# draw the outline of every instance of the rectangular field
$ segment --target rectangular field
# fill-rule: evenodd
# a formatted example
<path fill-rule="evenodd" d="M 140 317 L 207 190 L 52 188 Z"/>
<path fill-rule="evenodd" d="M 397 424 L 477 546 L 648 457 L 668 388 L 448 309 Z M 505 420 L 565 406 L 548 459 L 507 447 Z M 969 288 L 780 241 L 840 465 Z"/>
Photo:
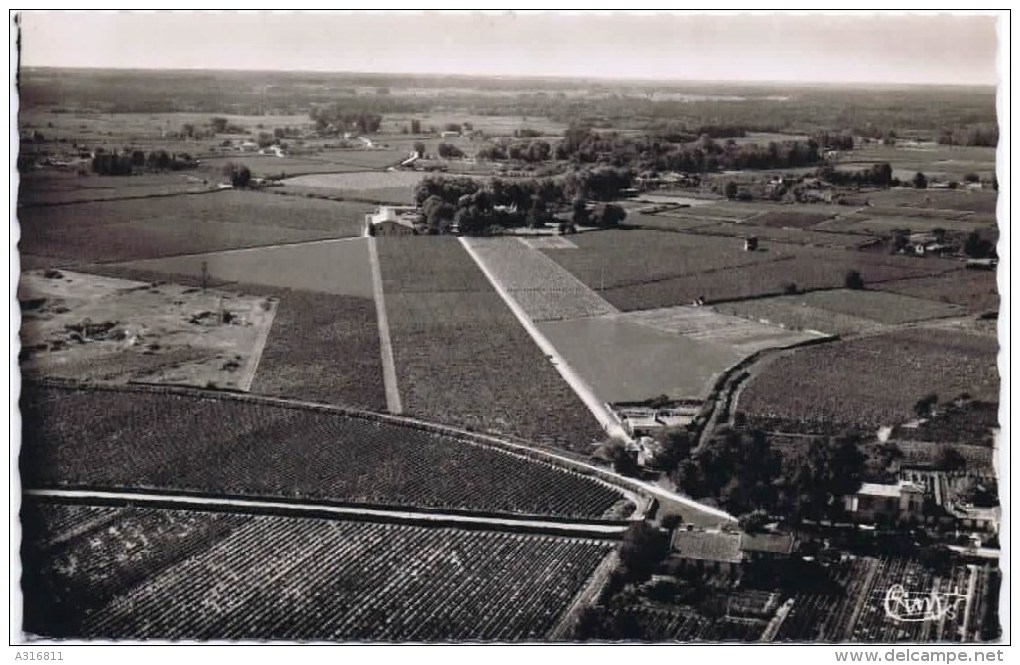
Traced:
<path fill-rule="evenodd" d="M 591 443 L 604 435 L 598 423 L 545 357 L 455 238 L 422 237 L 418 238 L 378 238 L 378 245 L 398 383 L 406 412 L 433 420 L 504 433 L 586 454 L 591 450 Z"/>
<path fill-rule="evenodd" d="M 169 274 L 180 274 L 201 278 L 204 270 L 211 279 L 226 282 L 237 282 L 272 287 L 369 298 L 373 296 L 366 238 L 343 238 L 343 239 L 187 255 L 128 262 L 121 265 L 127 268 Z"/>
<path fill-rule="evenodd" d="M 914 328 L 806 348 L 779 357 L 754 376 L 739 397 L 738 409 L 746 413 L 751 421 L 766 429 L 828 433 L 840 428 L 876 432 L 878 427 L 901 424 L 915 417 L 913 407 L 919 399 L 933 392 L 947 402 L 966 392 L 976 399 L 997 402 L 1000 384 L 996 364 L 998 344 L 994 337 L 934 328 Z"/>
<path fill-rule="evenodd" d="M 465 240 L 481 258 L 499 283 L 521 307 L 533 321 L 547 321 L 580 318 L 614 313 L 618 311 L 587 286 L 546 255 L 516 238 L 501 237 L 497 238 L 466 238 Z"/>
<path fill-rule="evenodd" d="M 328 520 L 127 508 L 90 515 L 105 527 L 69 538 L 56 548 L 45 548 L 36 534 L 63 530 L 69 518 L 62 506 L 38 505 L 28 527 L 27 589 L 26 626 L 31 632 L 52 637 L 139 639 L 376 641 L 537 640 L 547 637 L 612 546 L 608 542 L 581 539 Z M 82 508 L 74 508 L 74 517 L 81 520 Z"/>
<path fill-rule="evenodd" d="M 21 229 L 20 252 L 64 259 L 69 263 L 113 262 L 360 235 L 365 213 L 372 206 L 276 195 L 262 192 L 224 191 L 207 194 L 28 208 L 17 211 Z"/>
<path fill-rule="evenodd" d="M 793 329 L 813 329 L 835 334 L 849 334 L 877 329 L 881 324 L 898 324 L 966 314 L 963 307 L 878 291 L 838 289 L 830 291 L 820 291 L 804 294 L 722 303 L 714 307 L 719 311 L 756 320 L 766 320 Z"/>
<path fill-rule="evenodd" d="M 22 400 L 24 431 L 21 466 L 25 488 L 93 487 L 128 490 L 154 489 L 211 495 L 286 498 L 413 508 L 451 509 L 503 514 L 601 518 L 625 499 L 622 493 L 594 479 L 515 454 L 424 429 L 320 410 L 134 389 L 102 390 L 28 385 Z"/>
<path fill-rule="evenodd" d="M 207 175 L 198 172 L 143 174 L 127 177 L 108 177 L 91 174 L 83 176 L 73 172 L 48 169 L 19 173 L 18 205 L 22 206 L 64 204 L 75 202 L 97 201 L 130 197 L 156 196 L 185 193 L 208 190 L 219 182 L 220 178 L 209 180 Z"/>

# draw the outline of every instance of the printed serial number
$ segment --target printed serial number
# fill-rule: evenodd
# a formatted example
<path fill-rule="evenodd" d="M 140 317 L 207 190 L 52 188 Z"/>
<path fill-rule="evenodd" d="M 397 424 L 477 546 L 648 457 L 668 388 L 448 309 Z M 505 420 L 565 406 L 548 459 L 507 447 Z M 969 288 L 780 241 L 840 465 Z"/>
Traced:
<path fill-rule="evenodd" d="M 62 651 L 20 651 L 15 654 L 14 660 L 19 661 L 63 661 Z"/>

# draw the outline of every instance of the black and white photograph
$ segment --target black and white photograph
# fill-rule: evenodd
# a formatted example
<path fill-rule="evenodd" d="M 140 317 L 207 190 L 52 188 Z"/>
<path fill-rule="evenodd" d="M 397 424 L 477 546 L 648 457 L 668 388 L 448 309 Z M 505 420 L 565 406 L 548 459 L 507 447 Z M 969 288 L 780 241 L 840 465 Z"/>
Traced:
<path fill-rule="evenodd" d="M 1001 661 L 1009 643 L 1008 130 L 1009 12 L 391 10 L 367 11 L 10 11 L 11 631 L 12 660 L 75 660 L 60 645 L 469 645 L 824 645 L 838 660 L 918 660 Z M 832 654 L 795 652 L 792 662 L 833 662 Z"/>

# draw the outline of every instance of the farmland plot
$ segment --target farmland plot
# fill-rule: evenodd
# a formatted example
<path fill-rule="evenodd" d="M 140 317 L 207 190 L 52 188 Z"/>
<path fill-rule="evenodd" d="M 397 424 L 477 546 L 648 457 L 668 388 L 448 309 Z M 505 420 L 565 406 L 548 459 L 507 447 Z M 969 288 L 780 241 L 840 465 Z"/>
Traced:
<path fill-rule="evenodd" d="M 349 641 L 532 640 L 546 637 L 612 545 L 591 540 L 352 522 L 261 516 L 242 516 L 128 508 L 116 526 L 88 538 L 73 539 L 60 552 L 29 560 L 29 577 L 54 593 L 37 596 L 38 604 L 26 617 L 31 631 L 50 636 L 152 639 L 260 639 Z M 65 564 L 69 561 L 89 562 L 87 570 Z M 152 543 L 141 539 L 154 534 Z"/>
<path fill-rule="evenodd" d="M 599 518 L 624 498 L 621 493 L 595 480 L 507 452 L 415 428 L 341 414 L 258 403 L 141 391 L 76 389 L 59 387 L 27 386 L 23 399 L 24 439 L 22 447 L 23 484 L 27 487 L 81 487 L 155 489 L 227 495 L 312 499 L 380 505 Z"/>
<path fill-rule="evenodd" d="M 113 262 L 360 235 L 363 224 L 363 205 L 358 215 L 338 202 L 282 196 L 257 192 L 225 191 L 207 194 L 120 201 L 112 201 L 21 209 L 18 213 L 21 230 L 20 252 L 64 259 L 70 264 L 102 261 Z"/>
<path fill-rule="evenodd" d="M 959 269 L 959 262 L 941 259 L 880 255 L 855 251 L 785 245 L 760 254 L 767 256 L 774 252 L 794 255 L 772 256 L 766 260 L 710 269 L 679 276 L 608 286 L 601 293 L 608 301 L 624 311 L 674 306 L 690 303 L 702 296 L 709 302 L 741 299 L 766 295 L 779 295 L 794 289 L 800 291 L 837 288 L 843 286 L 845 275 L 852 270 L 860 272 L 868 289 L 887 281 L 938 274 Z M 624 268 L 619 272 L 629 279 L 634 279 L 633 269 Z M 592 279 L 599 280 L 598 273 L 583 277 L 590 284 Z M 574 256 L 574 252 L 557 254 L 557 260 L 568 261 L 559 257 Z"/>
<path fill-rule="evenodd" d="M 724 303 L 714 306 L 717 311 L 761 321 L 767 321 L 792 329 L 808 329 L 843 335 L 874 330 L 884 325 L 905 323 L 965 314 L 962 307 L 878 291 L 837 289 L 830 291 L 817 291 L 812 293 Z"/>
<path fill-rule="evenodd" d="M 964 307 L 971 312 L 997 311 L 1000 305 L 1000 297 L 997 290 L 996 273 L 992 271 L 962 270 L 946 274 L 918 279 L 906 279 L 887 282 L 874 286 L 877 289 L 945 303 L 950 303 Z"/>
<path fill-rule="evenodd" d="M 344 296 L 295 290 L 280 292 L 274 320 L 251 388 L 253 392 L 333 404 L 348 405 L 374 410 L 383 410 L 386 404 L 384 392 L 375 306 L 371 298 Z"/>
<path fill-rule="evenodd" d="M 127 177 L 107 177 L 96 175 L 80 175 L 66 171 L 43 170 L 19 173 L 18 206 L 62 204 L 77 202 L 99 201 L 129 197 L 160 196 L 175 194 L 184 194 L 209 190 L 219 180 L 202 183 L 203 178 L 192 174 L 173 173 L 167 174 L 143 174 Z"/>
<path fill-rule="evenodd" d="M 464 240 L 476 251 L 495 278 L 533 321 L 564 320 L 613 313 L 617 311 L 591 289 L 544 254 L 520 242 L 515 238 L 502 237 L 498 238 L 468 238 Z"/>
<path fill-rule="evenodd" d="M 598 423 L 551 365 L 457 240 L 452 238 L 377 238 L 398 383 L 405 410 L 432 420 L 508 434 L 586 454 L 603 433 Z"/>
<path fill-rule="evenodd" d="M 679 307 L 571 320 L 540 322 L 538 327 L 563 356 L 571 367 L 587 382 L 603 402 L 639 401 L 663 395 L 676 399 L 703 399 L 707 397 L 716 379 L 726 370 L 750 354 L 765 348 L 790 346 L 820 336 L 815 333 L 800 333 L 717 313 L 706 308 Z"/>
<path fill-rule="evenodd" d="M 231 250 L 128 262 L 121 264 L 124 268 L 167 274 L 181 274 L 198 277 L 206 273 L 210 278 L 224 282 L 237 282 L 272 287 L 367 298 L 373 297 L 366 238 L 344 238 L 343 239 L 236 250 Z"/>
<path fill-rule="evenodd" d="M 919 399 L 933 392 L 948 401 L 965 392 L 977 399 L 998 402 L 999 381 L 996 365 L 998 343 L 995 338 L 936 328 L 914 328 L 802 349 L 776 359 L 754 377 L 740 396 L 738 407 L 754 422 L 766 429 L 832 433 L 834 428 L 873 431 L 881 426 L 899 424 L 914 418 L 913 407 Z"/>

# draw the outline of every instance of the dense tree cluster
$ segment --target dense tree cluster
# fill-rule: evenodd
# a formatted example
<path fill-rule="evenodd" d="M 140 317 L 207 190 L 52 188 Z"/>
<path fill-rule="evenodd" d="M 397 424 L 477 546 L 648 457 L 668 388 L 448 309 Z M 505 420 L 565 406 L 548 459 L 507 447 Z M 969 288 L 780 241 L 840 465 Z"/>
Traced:
<path fill-rule="evenodd" d="M 850 131 L 838 132 L 832 132 L 825 131 L 814 134 L 813 139 L 819 146 L 825 149 L 834 150 L 852 150 L 854 147 L 854 140 L 853 135 Z"/>
<path fill-rule="evenodd" d="M 583 194 L 597 201 L 600 197 L 613 198 L 618 191 L 607 190 L 603 181 L 610 176 L 595 176 L 591 187 L 584 185 L 586 176 L 573 174 L 575 178 L 492 178 L 487 182 L 477 178 L 448 176 L 430 176 L 422 180 L 415 192 L 415 202 L 421 209 L 430 233 L 444 233 L 455 220 L 460 232 L 466 235 L 481 235 L 494 226 L 509 228 L 523 226 L 541 227 L 554 221 L 553 210 L 572 204 L 572 219 L 576 225 L 593 225 L 607 228 L 617 226 L 625 220 L 626 213 L 621 207 L 610 203 L 599 203 L 590 209 Z"/>
<path fill-rule="evenodd" d="M 866 169 L 850 171 L 837 170 L 831 166 L 827 165 L 818 169 L 816 173 L 817 177 L 831 184 L 841 186 L 867 186 L 888 187 L 893 184 L 893 172 L 890 163 L 879 163 Z"/>
<path fill-rule="evenodd" d="M 971 146 L 982 146 L 993 147 L 997 146 L 999 138 L 999 131 L 997 123 L 980 123 L 949 129 L 941 129 L 937 141 L 941 144 Z"/>
<path fill-rule="evenodd" d="M 816 140 L 771 142 L 765 145 L 751 144 L 737 144 L 732 138 L 720 143 L 705 133 L 694 142 L 674 142 L 653 136 L 637 137 L 624 136 L 617 133 L 598 133 L 586 127 L 572 127 L 565 132 L 564 138 L 556 147 L 554 153 L 557 159 L 569 159 L 582 163 L 602 163 L 617 166 L 628 166 L 642 170 L 658 170 L 692 172 L 711 172 L 723 169 L 748 169 L 793 168 L 813 165 L 820 161 L 819 146 Z"/>
<path fill-rule="evenodd" d="M 452 144 L 443 142 L 438 145 L 437 150 L 439 156 L 445 159 L 452 159 L 464 157 L 464 152 L 458 147 Z"/>
<path fill-rule="evenodd" d="M 230 179 L 231 185 L 237 188 L 243 188 L 250 184 L 252 177 L 251 171 L 247 166 L 233 162 L 228 162 L 222 169 L 223 174 Z"/>
<path fill-rule="evenodd" d="M 533 163 L 547 161 L 552 155 L 552 146 L 544 140 L 520 141 L 507 141 L 503 140 L 483 147 L 477 154 L 478 158 L 491 161 L 504 161 L 509 160 Z"/>
<path fill-rule="evenodd" d="M 168 153 L 163 150 L 146 153 L 142 151 L 126 149 L 120 152 L 97 152 L 92 160 L 91 167 L 93 172 L 100 175 L 122 176 L 144 171 L 155 172 L 171 170 L 175 171 L 195 168 L 198 164 L 188 153 Z"/>
<path fill-rule="evenodd" d="M 855 437 L 845 436 L 814 440 L 803 460 L 784 469 L 781 455 L 772 448 L 762 432 L 724 429 L 678 464 L 672 477 L 681 491 L 697 498 L 712 498 L 733 515 L 750 515 L 759 511 L 768 515 L 778 514 L 794 519 L 835 519 L 843 514 L 842 498 L 859 490 L 865 470 L 865 458 Z"/>
<path fill-rule="evenodd" d="M 317 131 L 324 134 L 339 134 L 351 131 L 361 133 L 373 133 L 379 130 L 382 120 L 382 116 L 376 113 L 359 110 L 352 110 L 339 103 L 312 106 L 309 116 L 315 125 Z"/>

